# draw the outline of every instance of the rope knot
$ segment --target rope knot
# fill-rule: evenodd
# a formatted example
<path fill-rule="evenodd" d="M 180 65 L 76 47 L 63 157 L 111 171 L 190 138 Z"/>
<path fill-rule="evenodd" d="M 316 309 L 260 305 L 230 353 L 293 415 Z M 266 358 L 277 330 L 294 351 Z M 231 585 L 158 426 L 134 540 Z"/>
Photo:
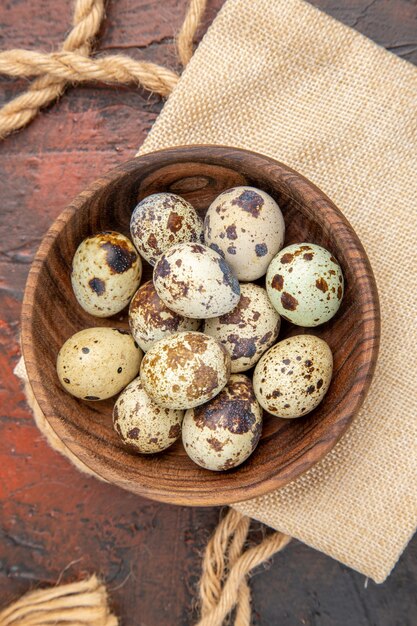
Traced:
<path fill-rule="evenodd" d="M 167 98 L 179 80 L 179 74 L 165 67 L 149 62 L 137 61 L 126 55 L 111 55 L 95 58 L 91 56 L 93 49 L 93 42 L 98 34 L 104 15 L 104 0 L 76 0 L 72 28 L 62 45 L 60 51 L 47 54 L 40 52 L 15 49 L 0 53 L 0 74 L 16 77 L 36 77 L 27 91 L 5 105 L 0 111 L 0 139 L 29 123 L 38 113 L 41 108 L 48 105 L 61 95 L 69 84 L 98 81 L 106 83 L 139 85 L 150 91 Z M 191 0 L 182 26 L 176 42 L 181 63 L 185 67 L 193 54 L 193 40 L 205 8 L 206 0 Z"/>

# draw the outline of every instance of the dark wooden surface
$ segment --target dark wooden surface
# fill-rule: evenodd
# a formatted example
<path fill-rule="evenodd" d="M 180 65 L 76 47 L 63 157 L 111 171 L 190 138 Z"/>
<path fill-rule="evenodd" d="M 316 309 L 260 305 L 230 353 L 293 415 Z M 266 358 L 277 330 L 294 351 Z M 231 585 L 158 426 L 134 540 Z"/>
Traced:
<path fill-rule="evenodd" d="M 0 428 L 0 492 L 1 516 L 0 563 L 0 605 L 6 604 L 30 588 L 76 578 L 95 571 L 107 580 L 115 609 L 128 626 L 185 625 L 192 623 L 194 590 L 198 578 L 201 552 L 218 519 L 219 509 L 197 509 L 156 504 L 79 474 L 67 461 L 49 449 L 35 427 L 20 386 L 11 373 L 19 354 L 19 318 L 22 295 L 29 265 L 45 231 L 69 200 L 104 170 L 130 158 L 144 138 L 162 105 L 159 99 L 131 89 L 87 86 L 69 90 L 59 103 L 40 116 L 28 129 L 0 144 L 1 191 L 0 258 Z M 417 540 L 412 541 L 388 582 L 380 587 L 326 557 L 296 542 L 253 578 L 256 626 L 415 626 L 417 622 Z M 109 3 L 100 43 L 101 50 L 126 50 L 130 55 L 176 66 L 171 37 L 180 24 L 186 0 L 147 1 L 120 0 Z M 417 64 L 417 2 L 408 0 L 314 0 L 315 4 L 404 58 Z M 63 0 L 9 0 L 0 4 L 0 48 L 21 46 L 49 50 L 61 42 L 70 22 L 70 6 Z M 2 79 L 0 99 L 4 102 L 24 88 L 24 83 Z M 223 0 L 210 0 L 206 24 L 212 19 Z"/>
<path fill-rule="evenodd" d="M 380 318 L 377 290 L 371 268 L 360 241 L 337 207 L 313 184 L 286 166 L 264 156 L 238 149 L 207 146 L 194 146 L 186 148 L 173 148 L 130 160 L 98 179 L 72 202 L 70 207 L 55 222 L 43 240 L 28 278 L 22 312 L 22 346 L 30 382 L 41 409 L 56 433 L 85 464 L 107 480 L 134 493 L 163 502 L 187 505 L 225 505 L 262 495 L 284 485 L 306 471 L 332 448 L 344 433 L 362 404 L 373 375 L 379 346 Z M 331 251 L 340 263 L 345 280 L 345 289 L 340 309 L 335 317 L 315 329 L 302 329 L 284 321 L 280 330 L 280 339 L 306 332 L 319 336 L 330 346 L 334 361 L 331 387 L 318 407 L 308 415 L 297 420 L 281 420 L 265 413 L 262 436 L 255 453 L 242 465 L 229 472 L 209 472 L 197 466 L 187 455 L 180 440 L 162 455 L 133 455 L 122 446 L 111 420 L 114 399 L 90 404 L 68 395 L 58 382 L 55 363 L 61 346 L 74 332 L 93 326 L 128 324 L 127 315 L 105 320 L 91 316 L 78 305 L 71 286 L 70 271 L 73 257 L 80 241 L 101 230 L 117 230 L 128 235 L 131 214 L 138 200 L 158 191 L 176 192 L 194 205 L 201 216 L 221 191 L 240 184 L 263 189 L 273 196 L 282 210 L 286 224 L 285 245 L 311 240 Z M 144 275 L 150 274 L 151 268 L 145 263 Z M 263 277 L 258 284 L 266 284 Z"/>

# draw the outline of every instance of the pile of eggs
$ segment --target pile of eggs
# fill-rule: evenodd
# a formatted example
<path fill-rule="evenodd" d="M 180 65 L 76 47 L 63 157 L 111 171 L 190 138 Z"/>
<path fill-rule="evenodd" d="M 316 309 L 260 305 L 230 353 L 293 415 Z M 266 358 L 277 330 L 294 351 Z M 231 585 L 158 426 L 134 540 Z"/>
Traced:
<path fill-rule="evenodd" d="M 72 262 L 71 282 L 78 304 L 93 317 L 106 318 L 119 313 L 129 305 L 129 330 L 98 326 L 81 330 L 64 342 L 57 359 L 57 375 L 66 392 L 86 401 L 99 401 L 119 394 L 113 410 L 113 426 L 128 449 L 145 455 L 167 450 L 181 436 L 186 452 L 195 463 L 209 470 L 225 470 L 238 466 L 252 454 L 261 436 L 263 410 L 278 418 L 298 418 L 317 408 L 330 386 L 333 364 L 332 352 L 325 341 L 311 334 L 300 334 L 277 342 L 282 317 L 300 327 L 314 327 L 331 319 L 338 311 L 343 295 L 343 274 L 337 261 L 328 250 L 312 243 L 298 243 L 284 247 L 285 223 L 277 202 L 263 191 L 247 186 L 225 190 L 212 202 L 203 221 L 189 202 L 173 193 L 157 193 L 144 198 L 133 211 L 130 224 L 131 240 L 119 232 L 106 231 L 84 239 L 77 249 Z M 153 267 L 153 279 L 140 285 L 142 274 L 142 257 Z M 254 367 L 253 378 L 243 373 Z M 259 282 L 266 275 L 265 288 Z"/>

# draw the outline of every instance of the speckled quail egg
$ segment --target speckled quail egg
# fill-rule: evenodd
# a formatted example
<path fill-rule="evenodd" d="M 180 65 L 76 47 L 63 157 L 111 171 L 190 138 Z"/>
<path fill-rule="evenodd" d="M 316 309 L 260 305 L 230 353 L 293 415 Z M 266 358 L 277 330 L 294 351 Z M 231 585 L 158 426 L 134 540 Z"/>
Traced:
<path fill-rule="evenodd" d="M 258 361 L 261 356 L 277 339 L 281 322 L 280 317 L 270 302 L 265 289 L 252 283 L 245 283 L 240 285 L 241 295 L 238 305 L 230 312 L 219 317 L 206 320 L 203 327 L 203 332 L 218 339 L 225 347 L 231 356 L 231 369 L 232 373 L 248 370 Z"/>
<path fill-rule="evenodd" d="M 258 401 L 265 410 L 275 416 L 285 418 L 297 418 L 305 415 L 317 407 L 322 400 L 329 387 L 332 375 L 333 361 L 331 350 L 325 341 L 313 335 L 297 335 L 281 341 L 273 346 L 262 356 L 255 369 L 253 380 L 254 390 Z"/>
<path fill-rule="evenodd" d="M 184 316 L 197 319 L 203 319 L 215 317 L 227 313 L 237 305 L 240 297 L 240 287 L 237 279 L 221 255 L 206 246 L 196 243 L 183 243 L 175 245 L 160 257 L 154 269 L 153 278 L 156 291 L 167 307 Z"/>
<path fill-rule="evenodd" d="M 103 400 L 111 397 L 120 392 L 138 373 L 143 353 L 134 341 L 130 333 L 126 330 L 106 327 L 94 327 L 79 331 L 73 335 L 64 343 L 59 352 L 57 360 L 57 371 L 59 379 L 65 390 L 74 396 L 86 400 Z"/>
<path fill-rule="evenodd" d="M 121 311 L 128 303 L 139 285 L 142 272 L 142 261 L 130 240 L 122 234 L 111 231 L 107 231 L 88 237 L 78 246 L 72 262 L 71 282 L 76 299 L 83 309 L 92 315 L 99 317 L 108 317 Z"/>
<path fill-rule="evenodd" d="M 268 295 L 274 307 L 284 318 L 297 325 L 307 327 L 314 327 L 327 321 L 335 315 L 339 308 L 343 297 L 344 283 L 342 271 L 337 261 L 328 250 L 315 244 L 307 243 L 291 245 L 280 251 L 272 261 L 268 269 L 266 283 Z"/>
<path fill-rule="evenodd" d="M 145 198 L 136 206 L 131 217 L 130 229 L 133 241 L 142 256 L 153 266 L 159 257 L 163 253 L 175 243 L 184 242 L 201 242 L 203 238 L 203 223 L 192 205 L 183 198 L 173 193 L 165 192 L 153 194 Z"/>
<path fill-rule="evenodd" d="M 243 463 L 254 451 L 260 439 L 262 428 L 262 410 L 256 399 L 250 379 L 246 375 L 236 374 L 231 376 L 228 383 L 220 393 L 213 399 L 199 407 L 188 410 L 185 415 L 182 430 L 182 437 L 185 450 L 192 460 L 199 465 L 207 469 L 217 471 L 230 469 Z"/>
<path fill-rule="evenodd" d="M 156 453 L 166 449 L 178 439 L 181 433 L 181 425 L 184 413 L 183 411 L 164 408 L 159 406 L 152 400 L 143 387 L 139 376 L 129 384 L 116 401 L 113 411 L 113 425 L 124 443 L 139 453 L 148 454 Z"/>
<path fill-rule="evenodd" d="M 176 332 L 187 331 L 196 331 L 200 329 L 201 321 L 185 317 L 169 309 L 158 296 L 152 281 L 148 281 L 140 287 L 134 296 L 130 304 L 129 311 L 129 323 L 132 334 L 134 338 L 141 348 L 145 351 L 149 350 L 156 342 L 163 338 Z"/>
<path fill-rule="evenodd" d="M 285 226 L 283 217 L 280 208 L 273 198 L 265 192 L 251 187 L 244 186 L 233 188 L 225 191 L 218 196 L 209 207 L 204 222 L 204 235 L 206 244 L 222 254 L 240 281 L 252 281 L 264 275 L 271 260 L 281 248 L 284 242 Z"/>
<path fill-rule="evenodd" d="M 157 404 L 163 407 L 175 409 L 183 409 L 195 407 L 206 402 L 218 394 L 225 385 L 230 375 L 230 357 L 222 344 L 213 338 L 198 332 L 180 332 L 158 341 L 146 354 L 143 358 L 140 375 L 144 388 Z"/>

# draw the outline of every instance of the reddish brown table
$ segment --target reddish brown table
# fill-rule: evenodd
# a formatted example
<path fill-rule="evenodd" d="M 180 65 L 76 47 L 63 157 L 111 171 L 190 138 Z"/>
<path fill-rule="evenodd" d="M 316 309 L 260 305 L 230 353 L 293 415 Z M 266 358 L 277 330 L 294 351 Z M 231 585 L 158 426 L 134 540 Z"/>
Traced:
<path fill-rule="evenodd" d="M 194 509 L 169 506 L 144 500 L 80 474 L 64 459 L 49 448 L 35 426 L 20 385 L 11 372 L 19 356 L 19 318 L 22 296 L 30 262 L 47 228 L 72 197 L 101 172 L 131 157 L 147 134 L 162 105 L 160 99 L 136 89 L 86 86 L 68 90 L 60 102 L 42 113 L 30 127 L 0 143 L 1 192 L 0 273 L 0 430 L 0 493 L 1 513 L 0 566 L 0 607 L 6 604 L 28 589 L 75 579 L 95 571 L 105 578 L 110 590 L 114 608 L 128 626 L 166 626 L 191 624 L 195 616 L 192 604 L 198 577 L 202 550 L 219 517 L 219 509 Z M 417 622 L 417 540 L 411 543 L 390 579 L 382 586 L 366 583 L 364 577 L 295 541 L 273 561 L 267 572 L 259 571 L 253 580 L 255 615 L 254 624 L 265 626 L 415 626 Z M 98 47 L 103 51 L 124 51 L 132 56 L 176 67 L 173 37 L 181 22 L 186 0 L 110 0 Z M 314 0 L 314 4 L 402 57 L 417 64 L 417 0 Z M 62 42 L 71 20 L 70 3 L 63 0 L 9 0 L 0 4 L 0 48 L 52 49 Z M 24 88 L 25 82 L 1 79 L 0 103 L 8 100 Z M 210 0 L 204 27 L 212 20 L 223 0 Z"/>

